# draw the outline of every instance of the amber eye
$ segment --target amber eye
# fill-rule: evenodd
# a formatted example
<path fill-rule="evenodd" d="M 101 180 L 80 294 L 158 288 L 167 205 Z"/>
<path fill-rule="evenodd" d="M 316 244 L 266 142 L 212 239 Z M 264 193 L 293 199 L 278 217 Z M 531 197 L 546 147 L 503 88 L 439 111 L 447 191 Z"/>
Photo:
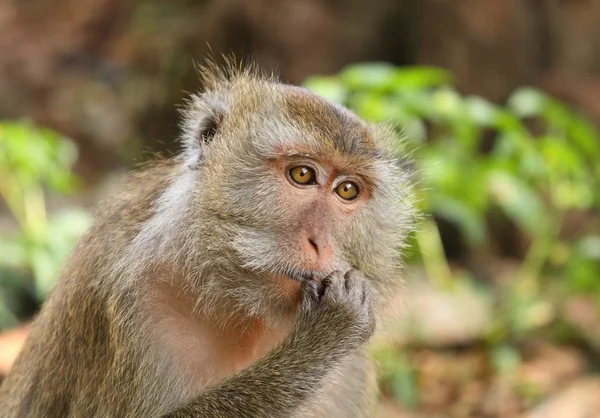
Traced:
<path fill-rule="evenodd" d="M 341 183 L 336 187 L 335 191 L 342 199 L 347 200 L 352 200 L 357 197 L 359 192 L 356 184 L 352 182 L 347 181 Z"/>
<path fill-rule="evenodd" d="M 315 173 L 313 169 L 305 166 L 297 166 L 299 167 L 292 168 L 289 173 L 292 180 L 296 183 L 302 185 L 309 185 L 315 183 Z"/>

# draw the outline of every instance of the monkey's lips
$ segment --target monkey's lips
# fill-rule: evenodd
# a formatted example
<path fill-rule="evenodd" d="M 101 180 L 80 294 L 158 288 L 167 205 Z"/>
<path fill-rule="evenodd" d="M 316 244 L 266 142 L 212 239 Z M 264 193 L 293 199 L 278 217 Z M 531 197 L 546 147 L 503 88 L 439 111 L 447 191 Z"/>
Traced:
<path fill-rule="evenodd" d="M 298 271 L 287 274 L 281 275 L 287 278 L 301 283 L 302 282 L 308 280 L 314 280 L 320 282 L 325 275 L 321 273 L 312 271 Z"/>

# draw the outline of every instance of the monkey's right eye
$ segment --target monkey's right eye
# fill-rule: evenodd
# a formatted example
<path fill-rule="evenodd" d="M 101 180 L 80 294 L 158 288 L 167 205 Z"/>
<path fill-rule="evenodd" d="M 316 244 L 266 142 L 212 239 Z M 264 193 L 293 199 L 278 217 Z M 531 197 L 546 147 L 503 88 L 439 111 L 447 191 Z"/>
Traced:
<path fill-rule="evenodd" d="M 312 168 L 305 166 L 300 166 L 290 169 L 289 174 L 291 179 L 296 183 L 302 185 L 310 185 L 315 184 L 315 180 L 316 176 L 314 171 Z"/>

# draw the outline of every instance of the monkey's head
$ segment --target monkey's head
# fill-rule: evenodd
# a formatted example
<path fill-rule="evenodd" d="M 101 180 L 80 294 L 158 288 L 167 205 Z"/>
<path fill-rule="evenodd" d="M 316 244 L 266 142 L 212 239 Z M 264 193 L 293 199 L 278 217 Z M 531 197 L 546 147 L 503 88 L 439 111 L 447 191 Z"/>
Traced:
<path fill-rule="evenodd" d="M 256 75 L 254 71 L 224 72 L 212 70 L 204 73 L 205 92 L 193 98 L 184 118 L 184 169 L 193 172 L 194 185 L 191 209 L 196 220 L 193 232 L 205 249 L 193 255 L 208 259 L 191 261 L 202 265 L 203 287 L 214 302 L 232 305 L 253 314 L 272 318 L 295 310 L 299 300 L 299 283 L 312 277 L 321 278 L 333 270 L 359 269 L 372 280 L 376 302 L 384 300 L 389 291 L 400 283 L 401 252 L 405 238 L 413 225 L 414 211 L 410 175 L 400 139 L 389 129 L 368 124 L 343 107 L 331 103 L 302 88 L 282 84 L 273 79 Z"/>

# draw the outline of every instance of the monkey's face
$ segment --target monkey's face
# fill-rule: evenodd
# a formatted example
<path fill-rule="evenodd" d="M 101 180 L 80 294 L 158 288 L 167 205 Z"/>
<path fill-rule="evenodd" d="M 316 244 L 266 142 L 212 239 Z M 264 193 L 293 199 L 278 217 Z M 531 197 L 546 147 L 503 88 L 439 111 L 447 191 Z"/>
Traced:
<path fill-rule="evenodd" d="M 222 290 L 239 304 L 261 310 L 260 314 L 279 313 L 295 309 L 298 303 L 300 282 L 309 278 L 321 278 L 334 270 L 359 269 L 372 279 L 375 296 L 382 295 L 392 285 L 399 282 L 400 248 L 413 215 L 408 178 L 394 149 L 396 138 L 388 131 L 369 126 L 346 109 L 329 103 L 302 89 L 256 81 L 233 87 L 224 113 L 212 124 L 215 134 L 206 149 L 201 174 L 202 182 L 199 203 L 218 220 L 219 226 L 211 229 L 211 240 L 225 246 L 236 258 L 227 262 L 236 265 L 237 279 L 229 281 L 231 287 Z"/>

